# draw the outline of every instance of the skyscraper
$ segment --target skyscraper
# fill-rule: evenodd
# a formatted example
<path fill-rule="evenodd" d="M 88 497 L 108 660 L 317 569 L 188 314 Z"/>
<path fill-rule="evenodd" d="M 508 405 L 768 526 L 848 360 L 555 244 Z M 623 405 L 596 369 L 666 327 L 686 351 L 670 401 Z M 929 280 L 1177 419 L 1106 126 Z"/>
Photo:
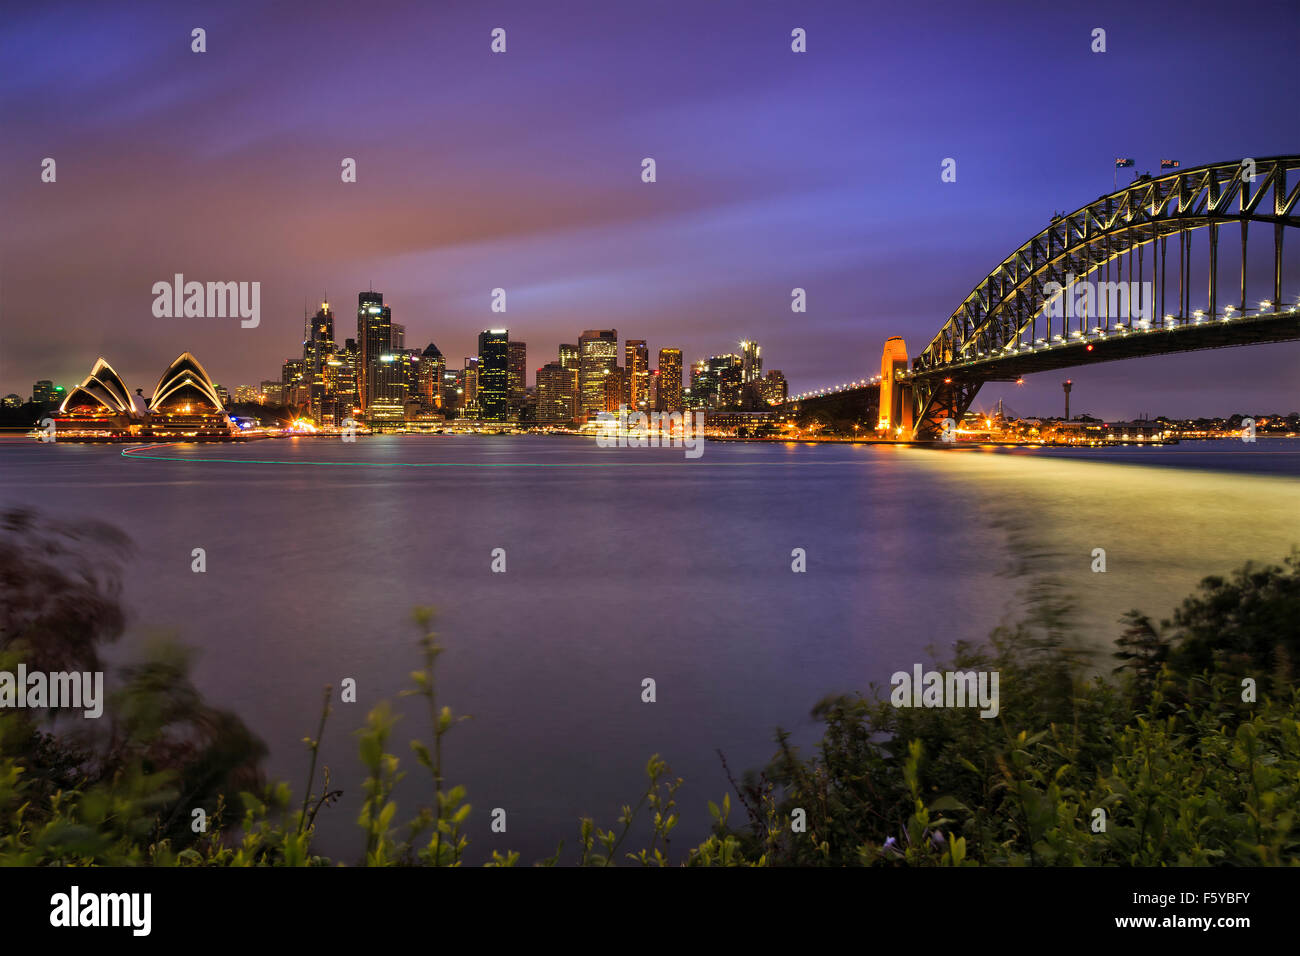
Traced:
<path fill-rule="evenodd" d="M 362 410 L 367 412 L 377 397 L 394 398 L 398 396 L 389 394 L 392 382 L 378 382 L 381 357 L 392 353 L 391 309 L 383 303 L 382 293 L 372 291 L 361 292 L 358 297 L 358 330 L 357 339 L 359 347 L 358 376 L 358 389 Z"/>
<path fill-rule="evenodd" d="M 507 328 L 481 331 L 478 338 L 478 397 L 483 420 L 494 422 L 508 421 L 509 345 Z"/>
<path fill-rule="evenodd" d="M 425 409 L 443 409 L 443 385 L 445 369 L 445 358 L 434 343 L 430 343 L 423 352 L 420 367 L 419 393 L 421 404 Z"/>
<path fill-rule="evenodd" d="M 578 370 L 580 366 L 580 353 L 579 346 L 572 344 L 561 344 L 558 351 L 559 359 L 559 364 L 564 367 Z"/>
<path fill-rule="evenodd" d="M 312 418 L 319 423 L 328 418 L 333 419 L 333 398 L 332 389 L 327 388 L 326 369 L 335 351 L 333 314 L 328 303 L 323 301 L 319 310 L 306 319 L 303 349 L 303 372 L 304 382 L 309 389 Z"/>
<path fill-rule="evenodd" d="M 558 361 L 548 364 L 537 370 L 537 422 L 551 423 L 570 422 L 575 418 L 578 383 L 578 369 L 568 368 Z"/>
<path fill-rule="evenodd" d="M 682 409 L 682 354 L 680 349 L 672 348 L 662 348 L 659 353 L 658 366 L 658 398 L 657 405 L 660 410 L 673 411 Z"/>
<path fill-rule="evenodd" d="M 643 411 L 648 410 L 649 377 L 649 354 L 645 340 L 632 340 L 625 340 L 625 366 L 627 403 L 628 409 Z"/>
<path fill-rule="evenodd" d="M 741 356 L 742 364 L 742 386 L 758 381 L 762 376 L 762 367 L 761 348 L 757 343 L 749 341 L 741 342 L 742 352 Z"/>
<path fill-rule="evenodd" d="M 508 344 L 508 368 L 507 383 L 508 401 L 513 405 L 523 402 L 527 383 L 526 362 L 526 342 L 510 340 Z"/>
<path fill-rule="evenodd" d="M 579 405 L 578 416 L 580 422 L 592 419 L 607 407 L 606 392 L 606 379 L 617 367 L 617 330 L 585 330 L 579 340 Z"/>

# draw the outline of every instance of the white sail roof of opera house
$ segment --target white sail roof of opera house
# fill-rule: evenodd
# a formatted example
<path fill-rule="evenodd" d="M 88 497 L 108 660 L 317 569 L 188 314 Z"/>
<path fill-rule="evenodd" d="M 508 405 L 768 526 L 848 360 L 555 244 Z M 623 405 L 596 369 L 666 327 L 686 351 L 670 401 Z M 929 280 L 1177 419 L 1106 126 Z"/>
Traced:
<path fill-rule="evenodd" d="M 97 405 L 114 414 L 123 413 L 133 414 L 136 410 L 129 392 L 121 378 L 106 360 L 101 357 L 96 362 L 87 378 L 69 393 L 60 406 L 59 411 L 64 412 L 88 405 Z"/>
<path fill-rule="evenodd" d="M 188 351 L 179 355 L 162 375 L 150 401 L 149 408 L 151 412 L 160 410 L 163 404 L 183 400 L 210 404 L 214 411 L 220 412 L 224 409 L 207 372 L 194 356 Z"/>

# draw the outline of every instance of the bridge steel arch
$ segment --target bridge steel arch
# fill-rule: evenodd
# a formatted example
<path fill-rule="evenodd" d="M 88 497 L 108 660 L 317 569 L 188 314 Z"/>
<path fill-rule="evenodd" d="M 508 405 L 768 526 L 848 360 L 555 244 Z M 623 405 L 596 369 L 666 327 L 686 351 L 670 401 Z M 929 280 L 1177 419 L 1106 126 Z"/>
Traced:
<path fill-rule="evenodd" d="M 1209 164 L 1157 177 L 1141 176 L 1133 184 L 1060 217 L 1008 256 L 970 293 L 914 362 L 909 376 L 914 402 L 915 438 L 932 438 L 941 432 L 944 418 L 960 421 L 983 382 L 1014 379 L 1025 372 L 1115 358 L 1300 337 L 1294 309 L 1285 317 L 1281 299 L 1284 230 L 1300 227 L 1300 155 L 1289 155 Z M 1129 319 L 1104 313 L 1065 319 L 1044 308 L 1062 287 L 1091 276 L 1111 281 L 1112 266 L 1118 282 L 1146 281 L 1145 250 L 1149 245 L 1154 321 L 1140 330 L 1169 334 L 1144 337 L 1144 349 L 1135 347 Z M 1204 323 L 1225 315 L 1247 318 L 1247 242 L 1251 223 L 1271 228 L 1274 267 L 1268 309 L 1233 326 L 1231 333 L 1206 334 Z M 1219 229 L 1232 222 L 1240 225 L 1241 263 L 1238 303 L 1220 308 L 1218 281 Z M 1191 311 L 1192 230 L 1209 229 L 1208 310 Z M 1178 272 L 1177 303 L 1167 309 L 1166 271 Z M 1169 238 L 1173 237 L 1177 264 L 1166 269 Z M 1129 344 L 1117 348 L 1117 335 Z"/>

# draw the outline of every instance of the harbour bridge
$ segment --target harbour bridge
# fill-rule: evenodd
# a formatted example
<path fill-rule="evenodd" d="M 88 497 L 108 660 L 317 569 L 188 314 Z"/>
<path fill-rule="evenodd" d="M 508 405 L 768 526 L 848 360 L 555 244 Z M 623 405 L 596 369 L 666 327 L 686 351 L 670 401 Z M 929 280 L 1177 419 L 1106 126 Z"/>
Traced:
<path fill-rule="evenodd" d="M 1284 237 L 1300 225 L 1300 155 L 1212 163 L 1156 177 L 1146 176 L 1071 213 L 1053 217 L 1049 225 L 1009 255 L 978 283 L 908 369 L 904 341 L 896 336 L 886 343 L 879 382 L 880 423 L 891 434 L 929 440 L 940 436 L 945 418 L 959 423 L 983 383 L 1016 380 L 1027 374 L 1104 361 L 1196 350 L 1300 339 L 1295 267 L 1284 277 Z M 1220 285 L 1220 232 L 1233 223 L 1240 229 L 1240 279 Z M 1249 296 L 1248 270 L 1259 277 L 1271 260 L 1271 278 Z M 1205 297 L 1193 303 L 1193 278 L 1204 281 Z M 1256 257 L 1252 261 L 1247 242 L 1256 237 Z M 1194 246 L 1201 246 L 1197 270 L 1193 270 Z"/>

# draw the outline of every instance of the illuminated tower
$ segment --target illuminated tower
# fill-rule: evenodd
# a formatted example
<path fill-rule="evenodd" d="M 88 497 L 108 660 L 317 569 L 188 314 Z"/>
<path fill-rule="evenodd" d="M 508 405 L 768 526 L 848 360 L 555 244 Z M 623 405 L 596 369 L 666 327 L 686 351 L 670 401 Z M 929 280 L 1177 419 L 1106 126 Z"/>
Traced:
<path fill-rule="evenodd" d="M 628 409 L 644 411 L 648 409 L 649 373 L 649 354 L 645 340 L 626 340 L 624 345 L 627 400 Z"/>
<path fill-rule="evenodd" d="M 508 329 L 483 330 L 478 337 L 478 398 L 483 421 L 503 422 L 508 419 L 508 364 L 509 348 Z"/>
<path fill-rule="evenodd" d="M 898 429 L 902 428 L 905 434 L 910 434 L 912 423 L 912 411 L 909 397 L 900 379 L 901 374 L 906 372 L 908 364 L 907 350 L 903 338 L 895 335 L 886 341 L 882 355 L 881 376 L 879 388 L 879 405 L 878 428 L 886 431 L 892 436 L 898 434 Z"/>
<path fill-rule="evenodd" d="M 593 420 L 598 413 L 606 409 L 606 379 L 617 367 L 617 330 L 585 330 L 579 340 L 579 421 Z"/>
<path fill-rule="evenodd" d="M 658 366 L 658 394 L 657 405 L 660 410 L 673 411 L 682 409 L 682 354 L 680 349 L 672 348 L 662 348 L 659 353 Z"/>

